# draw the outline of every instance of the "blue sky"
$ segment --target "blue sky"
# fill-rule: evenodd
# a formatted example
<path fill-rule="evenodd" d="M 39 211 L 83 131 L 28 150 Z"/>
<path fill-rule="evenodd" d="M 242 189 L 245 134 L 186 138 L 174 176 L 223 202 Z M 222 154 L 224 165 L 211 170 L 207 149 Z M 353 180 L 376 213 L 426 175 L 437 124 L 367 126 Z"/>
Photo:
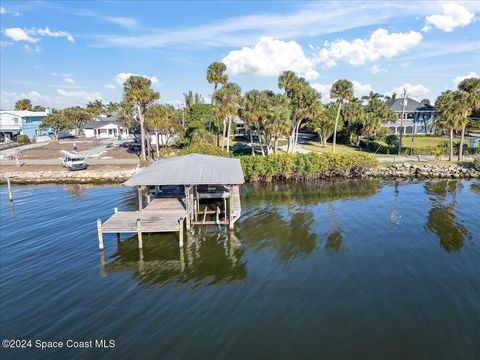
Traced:
<path fill-rule="evenodd" d="M 121 100 L 122 82 L 130 73 L 150 77 L 163 102 L 178 104 L 183 101 L 182 93 L 190 90 L 201 93 L 208 100 L 213 88 L 205 79 L 206 68 L 212 61 L 223 61 L 227 64 L 230 80 L 239 84 L 244 92 L 253 88 L 277 90 L 277 75 L 284 70 L 292 70 L 306 77 L 322 94 L 323 101 L 328 101 L 329 85 L 340 77 L 354 81 L 355 96 L 361 96 L 371 90 L 385 94 L 406 88 L 409 95 L 417 99 L 428 98 L 434 100 L 441 91 L 452 89 L 462 77 L 480 75 L 480 1 L 450 2 L 435 1 L 427 2 L 402 1 L 390 2 L 293 2 L 217 1 L 213 2 L 95 1 L 1 1 L 1 82 L 1 107 L 8 110 L 18 98 L 29 97 L 33 103 L 59 108 L 84 104 L 91 99 L 102 98 L 104 102 Z"/>

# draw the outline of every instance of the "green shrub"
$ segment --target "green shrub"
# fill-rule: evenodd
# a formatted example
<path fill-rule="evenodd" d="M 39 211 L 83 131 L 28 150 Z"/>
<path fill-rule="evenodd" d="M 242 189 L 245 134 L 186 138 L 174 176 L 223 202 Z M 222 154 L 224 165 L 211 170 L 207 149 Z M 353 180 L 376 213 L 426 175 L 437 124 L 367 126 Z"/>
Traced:
<path fill-rule="evenodd" d="M 478 156 L 475 156 L 473 161 L 473 165 L 476 170 L 480 171 L 480 155 L 476 155 Z"/>
<path fill-rule="evenodd" d="M 227 157 L 230 155 L 223 149 L 218 147 L 213 144 L 203 143 L 199 144 L 197 144 L 191 145 L 184 149 L 178 152 L 178 155 L 184 155 L 193 153 L 197 153 L 201 154 L 219 156 Z"/>
<path fill-rule="evenodd" d="M 241 157 L 242 166 L 246 179 L 250 181 L 264 180 L 265 181 L 288 179 L 296 179 L 303 180 L 325 178 L 331 177 L 336 175 L 353 176 L 357 173 L 377 166 L 378 162 L 374 157 L 368 154 L 356 153 L 334 154 L 323 154 L 313 153 L 303 154 L 299 153 L 293 154 L 281 153 L 283 154 L 273 154 L 265 157 L 261 156 L 247 156 Z"/>
<path fill-rule="evenodd" d="M 23 144 L 29 143 L 29 139 L 27 135 L 21 134 L 19 135 L 17 135 L 17 142 Z"/>

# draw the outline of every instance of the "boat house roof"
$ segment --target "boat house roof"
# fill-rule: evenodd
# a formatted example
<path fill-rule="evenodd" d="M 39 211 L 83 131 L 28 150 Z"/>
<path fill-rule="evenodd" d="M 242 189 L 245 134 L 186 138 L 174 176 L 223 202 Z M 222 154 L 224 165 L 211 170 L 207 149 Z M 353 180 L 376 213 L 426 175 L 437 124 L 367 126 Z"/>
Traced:
<path fill-rule="evenodd" d="M 187 155 L 158 160 L 148 167 L 144 169 L 125 182 L 124 185 L 129 186 L 164 185 L 237 185 L 245 182 L 240 161 L 241 160 L 216 156 L 196 154 Z"/>

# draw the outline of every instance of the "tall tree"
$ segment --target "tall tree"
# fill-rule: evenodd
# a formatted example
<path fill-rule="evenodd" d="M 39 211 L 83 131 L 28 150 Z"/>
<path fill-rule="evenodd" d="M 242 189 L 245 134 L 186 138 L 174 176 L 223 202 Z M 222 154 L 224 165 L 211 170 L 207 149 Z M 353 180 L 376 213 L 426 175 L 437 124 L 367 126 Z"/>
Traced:
<path fill-rule="evenodd" d="M 78 106 L 74 107 L 67 108 L 62 111 L 63 115 L 67 120 L 67 122 L 72 124 L 74 129 L 80 131 L 83 127 L 87 121 L 92 120 L 94 116 L 92 113 L 85 109 Z"/>
<path fill-rule="evenodd" d="M 224 63 L 220 62 L 212 62 L 208 67 L 206 76 L 207 80 L 210 84 L 214 84 L 214 90 L 212 96 L 212 102 L 211 102 L 213 105 L 213 99 L 215 96 L 217 90 L 218 84 L 220 84 L 225 85 L 228 81 L 228 76 L 229 75 L 225 74 L 226 69 L 226 65 Z"/>
<path fill-rule="evenodd" d="M 43 106 L 39 105 L 35 105 L 34 107 L 33 105 L 32 111 L 38 112 L 42 112 L 46 110 L 47 109 Z"/>
<path fill-rule="evenodd" d="M 337 135 L 338 122 L 342 105 L 344 101 L 352 100 L 353 96 L 353 83 L 345 79 L 341 79 L 334 82 L 331 88 L 330 95 L 331 99 L 336 99 L 337 107 L 337 112 L 334 129 L 333 140 L 333 145 L 332 152 L 335 153 L 336 147 L 336 133 Z"/>
<path fill-rule="evenodd" d="M 308 127 L 317 134 L 323 147 L 326 147 L 328 138 L 333 134 L 334 130 L 336 115 L 336 109 L 334 104 L 330 103 L 323 107 L 323 109 L 320 107 L 314 110 L 312 114 L 311 120 L 308 124 Z"/>
<path fill-rule="evenodd" d="M 460 120 L 461 134 L 460 147 L 459 149 L 458 160 L 461 161 L 463 160 L 463 148 L 465 132 L 466 127 L 469 122 L 469 118 L 476 109 L 480 108 L 480 78 L 467 78 L 458 84 L 458 90 L 455 95 L 456 100 L 463 109 L 462 119 Z"/>
<path fill-rule="evenodd" d="M 223 133 L 226 140 L 226 149 L 229 153 L 230 145 L 230 136 L 232 124 L 239 111 L 241 103 L 241 91 L 240 87 L 236 84 L 232 83 L 227 83 L 220 89 L 215 93 L 214 103 L 219 108 L 219 113 L 224 119 L 224 129 Z"/>
<path fill-rule="evenodd" d="M 74 128 L 74 126 L 70 119 L 65 116 L 63 112 L 56 112 L 48 115 L 43 119 L 40 125 L 40 128 L 45 129 L 51 129 L 56 137 L 60 131 L 65 130 L 70 130 Z"/>
<path fill-rule="evenodd" d="M 320 101 L 321 95 L 314 89 L 310 85 L 304 78 L 296 76 L 292 71 L 285 71 L 280 76 L 278 82 L 278 87 L 284 89 L 284 96 L 289 98 L 291 110 L 291 127 L 287 151 L 291 152 L 295 151 L 295 148 L 298 141 L 298 136 L 300 128 L 304 119 L 308 118 L 313 110 Z"/>
<path fill-rule="evenodd" d="M 153 104 L 146 109 L 145 116 L 145 120 L 147 128 L 155 131 L 157 156 L 159 156 L 159 144 L 161 143 L 162 147 L 166 147 L 173 136 L 178 133 L 180 127 L 173 107 L 167 105 L 157 104 Z"/>
<path fill-rule="evenodd" d="M 156 100 L 160 98 L 160 94 L 152 89 L 151 88 L 151 80 L 140 76 L 132 76 L 126 80 L 124 84 L 124 100 L 132 105 L 134 108 L 140 124 L 141 142 L 141 159 L 146 162 L 145 135 L 145 131 L 144 116 L 147 106 L 154 102 Z"/>
<path fill-rule="evenodd" d="M 15 110 L 32 110 L 32 104 L 30 100 L 28 99 L 20 99 L 22 100 L 18 100 L 15 104 Z"/>
<path fill-rule="evenodd" d="M 352 100 L 344 105 L 341 114 L 344 120 L 346 132 L 348 133 L 350 143 L 353 143 L 353 135 L 356 135 L 357 138 L 355 142 L 357 146 L 359 145 L 360 135 L 362 135 L 364 130 L 365 110 L 361 100 L 357 98 L 353 98 Z M 329 107 L 330 112 L 332 107 Z M 334 124 L 333 122 L 332 133 Z"/>
<path fill-rule="evenodd" d="M 253 89 L 255 90 L 251 90 L 245 94 L 243 99 L 241 111 L 241 115 L 245 122 L 245 123 L 249 130 L 250 143 L 251 147 L 252 155 L 255 155 L 255 151 L 253 143 L 253 134 L 254 128 L 258 135 L 260 143 L 260 125 L 265 114 L 266 107 L 265 98 L 260 91 Z"/>
<path fill-rule="evenodd" d="M 273 152 L 277 154 L 279 137 L 288 135 L 290 129 L 291 119 L 291 108 L 289 103 L 289 99 L 281 95 L 275 94 L 269 92 L 264 95 L 265 100 L 266 100 L 265 115 L 262 122 L 264 131 L 266 153 L 268 154 L 272 138 L 273 138 Z"/>
<path fill-rule="evenodd" d="M 463 113 L 462 105 L 455 100 L 456 93 L 449 90 L 442 93 L 437 99 L 435 103 L 435 108 L 437 116 L 437 125 L 442 128 L 449 130 L 449 161 L 452 161 L 453 155 L 453 135 L 454 131 L 459 129 Z"/>
<path fill-rule="evenodd" d="M 103 113 L 105 109 L 105 105 L 103 104 L 102 99 L 97 99 L 93 101 L 89 101 L 86 105 L 87 110 L 88 110 L 95 116 L 96 116 Z"/>

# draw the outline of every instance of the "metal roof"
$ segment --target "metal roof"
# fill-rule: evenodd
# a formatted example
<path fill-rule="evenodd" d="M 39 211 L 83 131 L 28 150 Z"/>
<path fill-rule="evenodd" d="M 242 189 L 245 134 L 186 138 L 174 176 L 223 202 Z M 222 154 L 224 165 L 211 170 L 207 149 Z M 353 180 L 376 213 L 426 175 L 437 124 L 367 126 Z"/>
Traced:
<path fill-rule="evenodd" d="M 241 164 L 239 159 L 228 158 L 208 155 L 196 154 L 183 155 L 185 156 L 174 157 L 156 161 L 151 165 L 138 173 L 124 183 L 127 186 L 152 185 L 235 185 L 245 183 Z"/>

